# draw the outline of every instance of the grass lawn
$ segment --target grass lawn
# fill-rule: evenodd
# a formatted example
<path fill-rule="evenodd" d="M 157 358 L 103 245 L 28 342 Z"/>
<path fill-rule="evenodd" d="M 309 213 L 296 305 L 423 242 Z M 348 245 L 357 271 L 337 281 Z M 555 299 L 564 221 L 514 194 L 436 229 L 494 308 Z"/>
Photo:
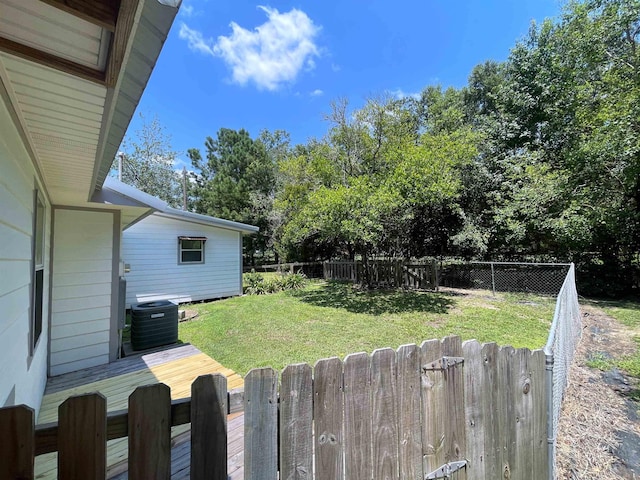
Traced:
<path fill-rule="evenodd" d="M 179 331 L 180 340 L 191 343 L 226 366 L 245 376 L 251 368 L 267 366 L 280 370 L 290 363 L 308 362 L 313 365 L 318 359 L 334 356 L 342 358 L 350 353 L 365 351 L 371 353 L 375 348 L 389 347 L 396 348 L 401 345 L 449 335 L 459 335 L 463 338 L 519 347 L 541 348 L 545 343 L 555 303 L 553 298 L 501 294 L 494 298 L 490 293 L 465 295 L 453 293 L 413 292 L 364 292 L 342 283 L 313 282 L 303 290 L 256 296 L 246 296 L 189 306 L 200 313 L 195 319 L 180 324 Z"/>

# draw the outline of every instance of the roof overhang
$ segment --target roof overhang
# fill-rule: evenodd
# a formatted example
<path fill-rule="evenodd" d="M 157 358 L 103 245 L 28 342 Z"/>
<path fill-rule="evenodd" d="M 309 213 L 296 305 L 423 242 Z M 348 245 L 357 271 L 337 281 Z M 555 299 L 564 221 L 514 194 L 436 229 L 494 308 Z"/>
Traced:
<path fill-rule="evenodd" d="M 0 95 L 9 108 L 27 149 L 40 175 L 52 203 L 59 205 L 84 205 L 102 185 L 146 85 L 176 14 L 179 1 L 137 0 L 0 0 Z"/>
<path fill-rule="evenodd" d="M 167 208 L 167 204 L 163 201 L 153 196 L 147 194 L 133 187 L 123 183 L 109 176 L 105 181 L 101 189 L 96 191 L 93 195 L 91 200 L 93 205 L 102 205 L 121 211 L 121 225 L 122 229 L 126 229 L 154 212 L 163 210 Z"/>
<path fill-rule="evenodd" d="M 123 227 L 127 228 L 146 216 L 152 213 L 165 217 L 188 222 L 232 230 L 247 234 L 259 232 L 259 227 L 242 223 L 176 209 L 171 207 L 165 202 L 153 196 L 143 192 L 112 177 L 108 177 L 100 190 L 95 192 L 92 198 L 93 203 L 112 205 L 117 208 L 121 209 L 125 207 L 143 209 L 139 211 L 140 215 L 136 218 L 125 217 L 123 212 Z"/>
<path fill-rule="evenodd" d="M 190 212 L 168 207 L 163 210 L 157 212 L 157 215 L 163 216 L 183 221 L 238 231 L 244 234 L 251 234 L 259 231 L 259 227 L 242 223 L 205 215 Z"/>

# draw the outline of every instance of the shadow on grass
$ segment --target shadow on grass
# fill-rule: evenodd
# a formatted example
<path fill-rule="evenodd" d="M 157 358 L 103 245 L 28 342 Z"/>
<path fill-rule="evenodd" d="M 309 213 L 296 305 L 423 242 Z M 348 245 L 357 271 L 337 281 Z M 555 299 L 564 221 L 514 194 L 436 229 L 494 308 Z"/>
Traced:
<path fill-rule="evenodd" d="M 311 290 L 293 291 L 289 294 L 303 302 L 322 307 L 341 308 L 353 313 L 377 315 L 393 313 L 425 312 L 434 313 L 446 313 L 449 307 L 455 304 L 455 300 L 446 294 L 431 292 L 411 292 L 391 290 L 376 290 L 372 291 L 360 290 L 349 283 L 335 282 L 327 282 L 326 284 Z"/>

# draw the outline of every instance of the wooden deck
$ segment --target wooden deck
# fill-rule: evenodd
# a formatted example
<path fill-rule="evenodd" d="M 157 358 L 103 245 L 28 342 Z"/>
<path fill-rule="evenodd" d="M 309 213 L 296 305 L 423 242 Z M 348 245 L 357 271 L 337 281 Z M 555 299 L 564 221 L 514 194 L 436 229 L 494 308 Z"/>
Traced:
<path fill-rule="evenodd" d="M 170 387 L 172 400 L 190 397 L 190 385 L 198 376 L 211 373 L 220 373 L 226 375 L 229 390 L 243 386 L 243 380 L 238 374 L 226 368 L 191 345 L 180 345 L 157 352 L 124 358 L 110 364 L 91 368 L 51 378 L 47 384 L 37 423 L 44 424 L 57 421 L 58 407 L 69 396 L 99 391 L 107 398 L 107 412 L 127 409 L 129 395 L 139 386 L 162 382 Z M 189 478 L 189 424 L 172 428 L 172 478 Z M 228 426 L 229 450 L 229 474 L 231 478 L 242 478 L 243 447 L 242 442 L 243 414 L 230 415 Z M 127 460 L 127 438 L 108 441 L 107 452 L 107 478 L 126 478 Z M 35 469 L 36 479 L 55 479 L 57 472 L 57 452 L 36 457 Z"/>

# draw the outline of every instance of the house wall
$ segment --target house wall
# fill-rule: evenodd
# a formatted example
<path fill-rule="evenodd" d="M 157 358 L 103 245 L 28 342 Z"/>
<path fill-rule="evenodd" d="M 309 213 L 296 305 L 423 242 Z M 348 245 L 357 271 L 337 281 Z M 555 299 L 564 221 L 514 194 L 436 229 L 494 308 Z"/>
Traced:
<path fill-rule="evenodd" d="M 56 375 L 109 362 L 113 358 L 112 349 L 113 297 L 118 291 L 113 289 L 114 273 L 114 247 L 119 234 L 119 220 L 117 212 L 56 208 L 54 212 L 52 300 L 50 360 L 50 375 Z"/>
<path fill-rule="evenodd" d="M 37 173 L 1 96 L 0 99 L 0 336 L 0 406 L 25 403 L 38 411 L 46 383 L 49 304 L 50 258 L 51 207 L 44 193 L 42 197 L 45 205 L 45 228 L 43 321 L 42 332 L 32 355 L 30 347 L 32 259 L 34 188 L 42 189 L 37 179 Z"/>
<path fill-rule="evenodd" d="M 122 260 L 130 265 L 131 271 L 125 275 L 127 282 L 127 307 L 135 303 L 165 299 L 180 303 L 239 295 L 242 293 L 241 260 L 241 232 L 184 221 L 153 214 L 124 231 L 122 243 Z M 194 265 L 178 265 L 178 236 L 203 236 L 208 238 L 205 244 L 205 263 Z"/>

